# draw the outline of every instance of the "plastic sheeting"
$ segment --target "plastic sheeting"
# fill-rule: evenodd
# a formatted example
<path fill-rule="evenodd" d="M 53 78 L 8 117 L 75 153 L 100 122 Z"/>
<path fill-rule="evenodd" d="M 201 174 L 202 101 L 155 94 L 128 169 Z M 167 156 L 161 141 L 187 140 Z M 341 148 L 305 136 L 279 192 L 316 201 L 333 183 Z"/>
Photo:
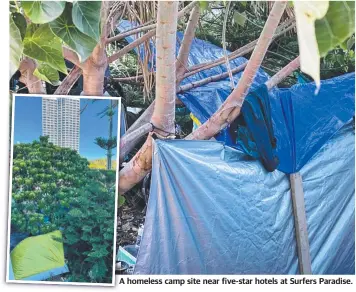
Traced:
<path fill-rule="evenodd" d="M 298 263 L 290 187 L 288 176 L 279 171 L 267 173 L 258 161 L 252 161 L 241 152 L 217 142 L 209 141 L 158 141 L 154 142 L 153 162 L 150 197 L 146 216 L 145 227 L 134 273 L 139 274 L 298 274 Z M 354 128 L 349 124 L 341 130 L 321 148 L 301 170 L 303 181 L 313 274 L 355 274 L 355 233 L 354 194 L 355 190 L 354 141 Z"/>
<path fill-rule="evenodd" d="M 15 280 L 38 280 L 36 281 L 44 280 L 57 275 L 65 273 L 69 271 L 67 266 L 65 263 L 62 239 L 62 235 L 60 231 L 55 231 L 50 233 L 26 238 L 15 247 L 11 253 L 10 260 L 10 267 L 12 269 Z"/>

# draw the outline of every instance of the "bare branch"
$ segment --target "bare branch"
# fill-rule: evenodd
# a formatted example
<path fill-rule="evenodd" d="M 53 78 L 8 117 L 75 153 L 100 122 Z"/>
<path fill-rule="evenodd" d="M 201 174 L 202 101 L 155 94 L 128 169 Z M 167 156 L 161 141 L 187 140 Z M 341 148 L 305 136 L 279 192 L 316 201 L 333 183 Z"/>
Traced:
<path fill-rule="evenodd" d="M 211 82 L 215 82 L 228 77 L 233 74 L 240 72 L 245 69 L 246 66 L 248 62 L 245 63 L 233 69 L 228 72 L 223 73 L 208 77 L 195 82 L 189 83 L 178 87 L 176 94 L 181 93 L 188 90 L 202 86 Z"/>
<path fill-rule="evenodd" d="M 225 62 L 224 56 L 220 58 L 212 61 L 211 61 L 204 63 L 199 64 L 189 67 L 188 70 L 189 73 L 186 74 L 185 78 L 195 74 L 203 70 L 206 70 L 222 64 Z M 255 40 L 251 42 L 236 50 L 228 55 L 229 61 L 246 54 L 252 51 L 256 45 L 258 40 Z M 272 40 L 274 40 L 294 28 L 296 24 L 294 19 L 290 19 L 292 20 L 287 21 L 279 26 L 278 28 L 278 32 L 274 35 Z"/>
<path fill-rule="evenodd" d="M 77 80 L 78 80 L 82 73 L 82 69 L 80 67 L 76 66 L 75 66 L 65 78 L 59 86 L 54 93 L 56 95 L 67 95 Z"/>
<path fill-rule="evenodd" d="M 111 63 L 115 61 L 133 49 L 149 39 L 153 36 L 155 35 L 155 30 L 152 30 L 141 37 L 137 39 L 117 52 L 111 55 L 108 59 L 108 63 Z"/>
<path fill-rule="evenodd" d="M 62 47 L 63 57 L 75 65 L 79 67 L 81 66 L 79 58 L 76 52 L 67 47 L 64 46 Z"/>
<path fill-rule="evenodd" d="M 300 58 L 299 56 L 293 60 L 274 75 L 266 82 L 266 85 L 269 90 L 275 86 L 300 67 Z"/>
<path fill-rule="evenodd" d="M 179 85 L 187 69 L 189 55 L 192 42 L 194 38 L 196 27 L 198 23 L 199 20 L 200 10 L 199 6 L 195 6 L 191 12 L 185 32 L 180 47 L 176 63 L 177 84 Z"/>

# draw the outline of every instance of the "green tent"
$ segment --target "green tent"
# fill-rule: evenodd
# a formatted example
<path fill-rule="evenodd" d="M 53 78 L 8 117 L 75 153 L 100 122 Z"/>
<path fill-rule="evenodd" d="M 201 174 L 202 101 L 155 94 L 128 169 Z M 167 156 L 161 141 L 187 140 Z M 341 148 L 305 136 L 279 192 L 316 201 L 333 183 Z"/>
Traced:
<path fill-rule="evenodd" d="M 11 268 L 12 270 L 14 279 L 9 280 L 26 280 L 41 281 L 70 271 L 65 263 L 61 231 L 58 230 L 47 234 L 27 238 L 20 242 L 12 251 L 10 257 L 10 279 L 11 277 Z"/>

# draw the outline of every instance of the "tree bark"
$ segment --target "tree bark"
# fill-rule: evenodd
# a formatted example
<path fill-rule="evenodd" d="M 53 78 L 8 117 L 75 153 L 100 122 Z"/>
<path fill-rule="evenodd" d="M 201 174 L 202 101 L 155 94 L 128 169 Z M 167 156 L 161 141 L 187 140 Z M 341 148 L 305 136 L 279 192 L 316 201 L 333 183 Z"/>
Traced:
<path fill-rule="evenodd" d="M 176 84 L 179 85 L 184 78 L 184 74 L 186 73 L 187 69 L 189 55 L 192 42 L 194 38 L 195 34 L 196 27 L 198 23 L 200 14 L 200 8 L 199 6 L 195 6 L 192 11 L 190 15 L 186 29 L 183 38 L 179 51 L 176 63 L 176 76 L 177 74 Z"/>
<path fill-rule="evenodd" d="M 94 49 L 92 54 L 88 58 L 82 65 L 83 75 L 83 87 L 84 95 L 89 96 L 100 96 L 103 94 L 104 86 L 104 82 L 105 72 L 107 68 L 108 64 L 108 59 L 106 55 L 105 48 L 99 43 Z"/>
<path fill-rule="evenodd" d="M 230 76 L 230 73 L 233 74 L 243 71 L 247 65 L 247 62 L 243 64 L 237 67 L 236 67 L 229 72 L 227 72 L 208 77 L 195 82 L 189 83 L 182 86 L 178 86 L 176 94 L 181 93 L 189 90 L 195 88 L 202 86 L 211 82 L 215 82 L 226 78 Z"/>
<path fill-rule="evenodd" d="M 21 74 L 19 80 L 27 86 L 29 93 L 41 94 L 45 94 L 46 92 L 45 88 L 42 81 L 37 77 L 32 74 L 35 70 L 37 66 L 36 62 L 32 59 L 25 57 L 21 62 L 20 67 L 19 65 L 19 70 Z"/>
<path fill-rule="evenodd" d="M 54 93 L 56 95 L 67 95 L 77 80 L 78 80 L 82 73 L 82 69 L 78 66 L 75 66 L 65 78 L 57 88 Z"/>
<path fill-rule="evenodd" d="M 176 41 L 177 22 L 178 16 L 178 1 L 159 1 L 158 3 L 156 41 L 156 95 L 154 108 L 151 122 L 154 126 L 153 132 L 157 135 L 167 139 L 166 134 L 174 133 L 175 129 L 174 121 L 175 117 L 175 103 L 176 81 L 175 59 Z M 152 163 L 152 131 L 147 138 L 143 146 L 130 162 L 124 168 L 120 173 L 119 186 L 119 194 L 123 193 L 130 189 L 146 175 L 150 171 Z"/>

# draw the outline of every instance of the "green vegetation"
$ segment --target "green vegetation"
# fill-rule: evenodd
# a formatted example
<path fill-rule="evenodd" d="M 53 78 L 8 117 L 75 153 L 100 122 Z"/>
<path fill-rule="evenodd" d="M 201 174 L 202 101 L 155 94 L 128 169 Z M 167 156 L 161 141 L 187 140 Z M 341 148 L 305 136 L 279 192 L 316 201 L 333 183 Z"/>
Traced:
<path fill-rule="evenodd" d="M 112 261 L 114 236 L 115 190 L 116 172 L 111 170 L 92 170 L 88 167 L 89 162 L 73 150 L 56 146 L 49 142 L 47 137 L 40 137 L 40 140 L 29 144 L 22 144 L 14 145 L 13 162 L 12 203 L 11 228 L 12 232 L 24 232 L 33 235 L 44 234 L 58 229 L 62 231 L 66 258 L 70 271 L 68 278 L 71 282 L 112 282 Z"/>

